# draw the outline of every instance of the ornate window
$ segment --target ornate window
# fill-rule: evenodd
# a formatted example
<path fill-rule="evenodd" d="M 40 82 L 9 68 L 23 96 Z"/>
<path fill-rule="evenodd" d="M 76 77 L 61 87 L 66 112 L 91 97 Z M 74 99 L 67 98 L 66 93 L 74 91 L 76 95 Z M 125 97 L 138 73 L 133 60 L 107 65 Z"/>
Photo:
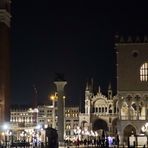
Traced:
<path fill-rule="evenodd" d="M 148 62 L 146 63 L 144 63 L 140 68 L 140 81 L 148 81 Z"/>

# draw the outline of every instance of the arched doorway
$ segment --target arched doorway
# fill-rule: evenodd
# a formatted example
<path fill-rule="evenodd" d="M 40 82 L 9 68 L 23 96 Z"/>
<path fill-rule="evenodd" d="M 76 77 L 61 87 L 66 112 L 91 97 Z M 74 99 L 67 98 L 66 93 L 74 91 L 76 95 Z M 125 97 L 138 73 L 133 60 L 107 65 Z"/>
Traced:
<path fill-rule="evenodd" d="M 124 129 L 124 139 L 123 139 L 126 144 L 128 144 L 128 138 L 132 135 L 136 135 L 136 131 L 135 127 L 134 127 L 131 125 L 127 125 Z"/>
<path fill-rule="evenodd" d="M 95 131 L 99 130 L 108 131 L 108 127 L 107 122 L 101 119 L 96 119 L 93 124 L 93 130 Z"/>

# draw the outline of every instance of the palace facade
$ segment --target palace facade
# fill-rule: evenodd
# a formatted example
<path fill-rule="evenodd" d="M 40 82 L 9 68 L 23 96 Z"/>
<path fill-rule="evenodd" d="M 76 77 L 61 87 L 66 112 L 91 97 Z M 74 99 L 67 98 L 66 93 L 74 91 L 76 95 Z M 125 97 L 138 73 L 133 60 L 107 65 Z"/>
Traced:
<path fill-rule="evenodd" d="M 128 144 L 128 138 L 132 135 L 136 137 L 140 136 L 141 134 L 145 134 L 148 130 L 147 126 L 148 114 L 148 40 L 145 36 L 142 40 L 138 37 L 133 39 L 129 36 L 128 39 L 123 39 L 123 37 L 116 37 L 116 41 L 115 48 L 117 56 L 117 94 L 114 96 L 112 96 L 112 91 L 110 85 L 108 91 L 108 96 L 104 96 L 98 88 L 98 93 L 94 94 L 92 91 L 92 85 L 87 84 L 85 92 L 85 113 L 80 113 L 79 118 L 79 126 L 84 130 L 90 130 L 105 131 L 106 135 L 113 136 L 117 137 L 118 135 L 120 140 L 120 144 Z"/>

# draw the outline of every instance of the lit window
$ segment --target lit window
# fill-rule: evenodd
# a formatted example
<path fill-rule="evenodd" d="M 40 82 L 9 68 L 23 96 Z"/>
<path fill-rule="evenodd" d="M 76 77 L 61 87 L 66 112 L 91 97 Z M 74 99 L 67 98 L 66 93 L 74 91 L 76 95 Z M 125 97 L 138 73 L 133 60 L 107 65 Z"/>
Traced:
<path fill-rule="evenodd" d="M 144 63 L 140 68 L 140 81 L 148 81 L 148 63 Z"/>

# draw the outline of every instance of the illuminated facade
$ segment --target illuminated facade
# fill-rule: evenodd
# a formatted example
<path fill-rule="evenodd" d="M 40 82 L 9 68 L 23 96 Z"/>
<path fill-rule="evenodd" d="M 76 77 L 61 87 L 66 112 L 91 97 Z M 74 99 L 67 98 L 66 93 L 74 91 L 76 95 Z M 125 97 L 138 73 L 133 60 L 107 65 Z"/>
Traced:
<path fill-rule="evenodd" d="M 131 40 L 131 38 L 126 41 L 117 38 L 118 41 L 115 45 L 117 53 L 117 95 L 116 97 L 118 101 L 117 104 L 118 105 L 119 117 L 117 124 L 118 133 L 120 137 L 120 142 L 121 144 L 126 143 L 127 145 L 128 141 L 128 137 L 132 134 L 136 135 L 137 136 L 141 134 L 141 129 L 146 123 L 148 119 L 148 44 L 146 36 L 144 39 L 135 38 L 136 39 Z"/>
<path fill-rule="evenodd" d="M 74 129 L 76 129 L 79 125 L 79 107 L 65 107 L 65 133 L 64 131 L 65 135 L 65 139 L 67 138 L 71 138 L 70 137 L 72 138 L 74 135 Z"/>
<path fill-rule="evenodd" d="M 86 85 L 85 94 L 85 111 L 84 113 L 80 113 L 79 118 L 79 127 L 80 127 L 82 131 L 97 131 L 100 137 L 103 129 L 105 131 L 106 135 L 115 136 L 117 128 L 117 120 L 118 116 L 117 112 L 116 99 L 112 95 L 111 85 L 109 85 L 108 90 L 108 96 L 103 95 L 101 92 L 100 87 L 99 88 L 97 93 L 95 95 L 94 93 L 92 87 L 93 89 L 93 84 L 88 84 Z"/>
<path fill-rule="evenodd" d="M 10 98 L 9 89 L 10 83 L 9 85 L 10 79 L 10 44 L 10 0 L 1 0 L 0 3 L 0 122 L 8 121 L 9 119 L 9 102 Z"/>
<path fill-rule="evenodd" d="M 104 96 L 101 92 L 99 87 L 97 94 L 94 94 L 93 89 L 93 84 L 86 85 L 85 96 L 85 113 L 80 113 L 79 118 L 79 126 L 82 131 L 91 131 L 89 130 L 97 131 L 101 136 L 101 130 L 104 131 L 106 135 L 112 136 L 117 138 L 119 135 L 120 144 L 128 144 L 128 139 L 132 134 L 138 136 L 142 133 L 141 129 L 147 125 L 148 115 L 148 40 L 145 36 L 142 43 L 138 38 L 134 38 L 136 39 L 132 41 L 130 37 L 126 42 L 121 38 L 116 42 L 115 47 L 117 55 L 117 94 L 114 96 L 112 96 L 112 91 L 110 85 L 109 87 L 107 96 Z"/>
<path fill-rule="evenodd" d="M 34 146 L 37 141 L 37 143 L 38 145 L 40 141 L 45 142 L 45 131 L 42 126 L 38 124 L 38 110 L 37 108 L 33 108 L 26 106 L 12 106 L 10 112 L 10 123 L 8 128 L 4 130 L 3 131 L 8 138 L 9 138 L 8 140 L 11 144 L 12 142 L 12 138 L 11 138 L 13 135 L 13 142 L 20 141 L 25 141 L 32 144 Z M 11 135 L 9 134 L 10 132 L 11 134 Z M 4 139 L 5 141 L 5 138 Z"/>
<path fill-rule="evenodd" d="M 38 124 L 43 125 L 48 125 L 49 127 L 53 127 L 53 106 L 45 105 L 40 105 L 36 108 L 38 108 Z M 57 125 L 57 113 L 55 115 L 55 122 Z M 56 111 L 57 112 L 57 106 L 55 109 Z"/>
<path fill-rule="evenodd" d="M 50 126 L 48 127 L 53 127 L 53 106 L 51 105 L 38 105 L 37 108 L 33 109 L 29 107 L 15 107 L 11 108 L 10 113 L 10 123 L 11 125 L 13 130 L 24 130 L 27 128 L 34 130 L 32 129 L 34 129 L 39 125 L 44 128 L 45 127 Z M 64 132 L 65 138 L 70 137 L 74 135 L 73 131 L 79 124 L 79 107 L 65 107 L 65 118 L 64 116 L 65 126 Z M 57 126 L 58 119 L 57 114 L 57 106 L 55 109 L 56 113 L 55 114 L 55 118 L 56 127 L 54 128 L 58 129 Z"/>
<path fill-rule="evenodd" d="M 24 128 L 27 127 L 34 127 L 36 126 L 38 121 L 37 122 L 38 117 L 37 119 L 38 115 L 38 109 L 35 108 L 35 109 L 30 108 L 26 107 L 13 107 L 12 109 L 11 107 L 10 114 L 10 122 L 12 125 Z"/>

